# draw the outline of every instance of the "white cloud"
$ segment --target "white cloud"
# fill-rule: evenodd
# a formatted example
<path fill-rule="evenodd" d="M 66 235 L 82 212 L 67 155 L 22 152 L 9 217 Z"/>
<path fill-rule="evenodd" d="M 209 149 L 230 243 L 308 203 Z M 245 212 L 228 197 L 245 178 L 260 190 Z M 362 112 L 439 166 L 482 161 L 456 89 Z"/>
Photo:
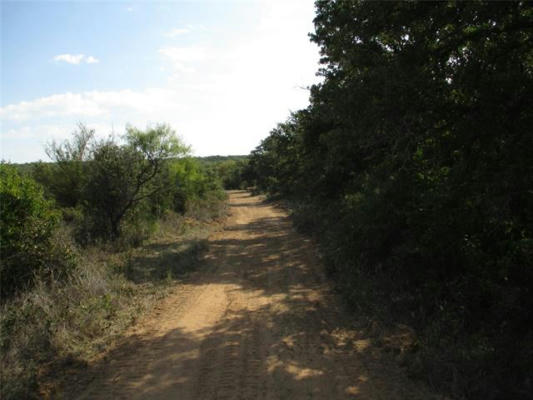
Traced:
<path fill-rule="evenodd" d="M 167 47 L 161 48 L 157 51 L 173 64 L 173 66 L 177 71 L 184 72 L 191 72 L 195 70 L 191 65 L 193 63 L 197 63 L 207 59 L 207 52 L 204 48 L 196 46 L 191 46 L 189 47 Z"/>
<path fill-rule="evenodd" d="M 80 121 L 97 128 L 97 132 L 106 135 L 113 129 L 122 134 L 126 122 L 142 128 L 149 123 L 168 122 L 199 155 L 220 154 L 246 154 L 256 146 L 278 122 L 285 120 L 291 112 L 307 106 L 309 93 L 301 88 L 316 82 L 319 56 L 317 46 L 310 43 L 307 35 L 313 28 L 313 3 L 307 0 L 302 8 L 292 1 L 269 1 L 260 3 L 261 17 L 245 32 L 236 27 L 233 32 L 226 32 L 223 38 L 215 28 L 211 31 L 204 30 L 198 38 L 195 34 L 202 30 L 197 26 L 179 26 L 175 29 L 191 29 L 187 39 L 194 40 L 197 45 L 181 46 L 153 45 L 163 63 L 154 65 L 154 70 L 164 66 L 168 74 L 168 83 L 159 87 L 134 89 L 67 92 L 0 107 L 0 118 L 3 122 L 2 138 L 6 155 L 15 160 L 28 160 L 20 152 L 22 140 L 17 138 L 33 136 L 32 143 L 45 143 L 58 135 L 65 139 Z"/>
<path fill-rule="evenodd" d="M 85 56 L 82 54 L 75 55 L 67 54 L 62 54 L 54 57 L 54 61 L 60 62 L 61 61 L 71 64 L 79 64 Z"/>
<path fill-rule="evenodd" d="M 126 90 L 114 91 L 92 91 L 80 93 L 65 93 L 39 98 L 31 101 L 8 105 L 0 109 L 0 118 L 6 122 L 20 123 L 38 118 L 41 120 L 53 118 L 66 117 L 88 118 L 97 117 L 105 117 L 114 114 L 118 115 L 125 112 L 139 112 L 159 116 L 163 113 L 182 108 L 182 106 L 176 103 L 175 92 L 167 89 L 154 88 L 141 91 Z"/>
<path fill-rule="evenodd" d="M 77 65 L 83 62 L 90 64 L 98 63 L 99 61 L 98 59 L 92 56 L 86 56 L 83 54 L 75 54 L 77 55 L 69 54 L 61 54 L 54 57 L 54 61 L 59 62 L 65 62 L 69 64 Z"/>
<path fill-rule="evenodd" d="M 166 36 L 172 38 L 174 38 L 178 36 L 190 33 L 192 31 L 188 28 L 174 28 L 165 35 Z"/>
<path fill-rule="evenodd" d="M 90 64 L 99 63 L 99 60 L 96 58 L 92 56 L 88 56 L 86 59 L 86 63 Z"/>
<path fill-rule="evenodd" d="M 171 30 L 164 34 L 164 36 L 171 38 L 175 38 L 183 35 L 190 34 L 198 32 L 207 32 L 208 30 L 204 25 L 200 24 L 187 24 L 186 26 L 171 29 Z"/>

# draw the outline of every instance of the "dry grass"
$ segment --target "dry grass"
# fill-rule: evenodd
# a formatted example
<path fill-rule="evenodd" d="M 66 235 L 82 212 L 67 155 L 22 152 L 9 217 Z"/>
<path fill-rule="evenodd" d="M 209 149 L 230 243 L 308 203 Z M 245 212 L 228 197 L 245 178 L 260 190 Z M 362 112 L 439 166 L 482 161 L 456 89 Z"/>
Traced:
<path fill-rule="evenodd" d="M 199 256 L 206 247 L 206 238 L 216 224 L 201 223 L 195 220 L 172 215 L 161 221 L 158 234 L 138 248 L 117 252 L 109 248 L 97 247 L 77 250 L 78 266 L 65 281 L 38 281 L 34 288 L 1 305 L 0 329 L 0 395 L 1 399 L 42 398 L 54 397 L 54 389 L 68 372 L 79 370 L 91 359 L 104 350 L 129 326 L 153 307 L 156 302 L 165 296 L 180 277 L 198 265 Z"/>

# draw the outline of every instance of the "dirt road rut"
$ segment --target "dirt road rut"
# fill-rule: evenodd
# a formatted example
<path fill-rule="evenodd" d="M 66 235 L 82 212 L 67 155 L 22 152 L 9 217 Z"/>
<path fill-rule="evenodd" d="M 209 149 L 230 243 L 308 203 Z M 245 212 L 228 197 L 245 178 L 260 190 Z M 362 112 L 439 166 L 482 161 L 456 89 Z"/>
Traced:
<path fill-rule="evenodd" d="M 107 359 L 89 368 L 92 381 L 84 389 L 65 397 L 84 399 L 342 399 L 422 399 L 435 398 L 421 386 L 407 380 L 403 371 L 373 347 L 369 340 L 353 328 L 324 276 L 312 245 L 307 239 L 296 233 L 284 212 L 243 191 L 230 192 L 231 215 L 225 229 L 210 238 L 210 249 L 205 258 L 205 266 L 191 277 L 160 305 L 154 314 L 129 332 L 120 345 L 108 355 Z"/>

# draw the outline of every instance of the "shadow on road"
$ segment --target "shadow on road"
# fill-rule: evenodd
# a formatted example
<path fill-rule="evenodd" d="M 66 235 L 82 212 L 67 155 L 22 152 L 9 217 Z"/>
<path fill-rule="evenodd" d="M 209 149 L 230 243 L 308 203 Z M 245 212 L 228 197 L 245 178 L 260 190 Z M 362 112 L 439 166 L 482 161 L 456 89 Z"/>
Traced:
<path fill-rule="evenodd" d="M 102 360 L 91 366 L 86 376 L 99 382 L 84 398 L 209 399 L 331 399 L 346 398 L 369 399 L 402 399 L 431 398 L 424 389 L 407 380 L 392 358 L 374 346 L 364 330 L 354 328 L 356 321 L 347 317 L 329 286 L 310 241 L 294 231 L 288 217 L 280 213 L 262 213 L 271 207 L 244 192 L 232 193 L 234 213 L 243 208 L 257 217 L 246 223 L 228 225 L 218 239 L 211 240 L 205 262 L 211 266 L 213 272 L 197 277 L 197 285 L 221 285 L 228 288 L 228 296 L 244 296 L 254 307 L 233 310 L 230 305 L 223 318 L 205 330 L 174 329 L 159 337 L 130 336 Z M 154 263 L 173 263 L 173 259 L 159 258 Z M 117 370 L 132 371 L 119 376 L 113 373 Z"/>

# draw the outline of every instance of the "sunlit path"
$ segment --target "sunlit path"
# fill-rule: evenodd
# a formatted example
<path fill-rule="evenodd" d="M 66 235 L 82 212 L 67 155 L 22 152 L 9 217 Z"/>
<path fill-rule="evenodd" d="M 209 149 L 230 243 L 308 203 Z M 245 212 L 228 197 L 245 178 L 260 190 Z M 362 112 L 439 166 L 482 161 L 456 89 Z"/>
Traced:
<path fill-rule="evenodd" d="M 224 230 L 210 239 L 210 250 L 205 259 L 205 266 L 160 307 L 155 314 L 138 327 L 103 361 L 92 366 L 88 372 L 93 380 L 86 389 L 74 389 L 66 398 L 95 399 L 335 399 L 347 398 L 370 399 L 426 399 L 431 397 L 424 389 L 408 381 L 402 371 L 380 354 L 360 332 L 351 328 L 350 320 L 339 307 L 324 276 L 311 243 L 293 230 L 290 220 L 284 212 L 243 191 L 230 193 L 231 216 Z"/>

